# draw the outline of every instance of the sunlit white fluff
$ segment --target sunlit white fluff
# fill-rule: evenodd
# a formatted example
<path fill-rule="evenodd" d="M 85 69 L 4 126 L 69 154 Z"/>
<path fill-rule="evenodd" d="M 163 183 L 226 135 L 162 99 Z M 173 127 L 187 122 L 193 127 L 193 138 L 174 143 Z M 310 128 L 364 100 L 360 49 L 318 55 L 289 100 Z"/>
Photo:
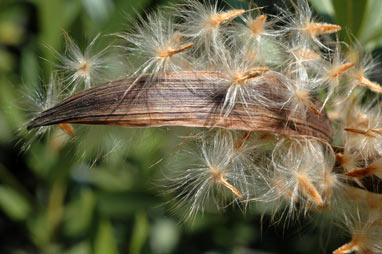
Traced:
<path fill-rule="evenodd" d="M 292 1 L 294 9 L 293 11 L 283 8 L 279 8 L 282 16 L 280 18 L 284 24 L 280 29 L 284 32 L 285 36 L 291 41 L 295 41 L 302 44 L 309 44 L 313 48 L 322 48 L 330 51 L 330 48 L 322 42 L 322 35 L 325 35 L 337 32 L 342 28 L 337 25 L 330 24 L 317 22 L 309 5 L 308 1 L 302 0 L 296 0 L 296 5 Z"/>
<path fill-rule="evenodd" d="M 282 63 L 288 66 L 290 70 L 301 68 L 309 73 L 315 77 L 319 75 L 316 74 L 321 72 L 324 59 L 321 53 L 313 48 L 308 44 L 302 44 L 295 41 L 291 41 L 286 44 L 284 43 L 283 47 L 285 52 L 287 53 L 287 59 Z"/>
<path fill-rule="evenodd" d="M 270 19 L 266 14 L 261 13 L 259 8 L 249 10 L 246 14 L 241 15 L 239 18 L 242 22 L 235 22 L 232 28 L 231 33 L 235 33 L 237 37 L 238 36 L 244 38 L 249 39 L 248 43 L 258 44 L 261 43 L 261 40 L 267 37 L 273 37 L 277 36 L 277 31 L 272 29 L 273 24 L 275 21 Z"/>
<path fill-rule="evenodd" d="M 156 75 L 167 74 L 173 72 L 192 69 L 192 58 L 187 53 L 193 45 L 193 43 L 185 42 L 184 37 L 177 29 L 172 18 L 165 18 L 164 13 L 158 12 L 147 16 L 147 21 L 142 17 L 139 18 L 139 23 L 136 24 L 131 32 L 119 34 L 118 36 L 124 40 L 124 44 L 122 48 L 127 51 L 127 56 L 139 64 L 132 76 L 138 76 L 142 74 L 148 74 L 154 79 Z"/>
<path fill-rule="evenodd" d="M 305 118 L 307 111 L 311 111 L 314 114 L 320 115 L 322 108 L 316 105 L 314 100 L 315 96 L 327 88 L 323 85 L 320 71 L 316 72 L 325 64 L 319 52 L 314 50 L 307 44 L 299 44 L 293 41 L 283 45 L 288 56 L 282 64 L 285 66 L 282 73 L 286 76 L 284 83 L 287 91 L 284 91 L 285 101 L 283 107 L 287 107 L 290 108 L 290 113 L 291 117 L 297 116 Z"/>
<path fill-rule="evenodd" d="M 360 207 L 352 214 L 349 210 L 344 216 L 344 220 L 343 224 L 348 230 L 351 236 L 350 242 L 345 244 L 333 252 L 333 254 L 343 254 L 354 253 L 371 254 L 382 253 L 382 243 L 381 239 L 382 231 L 382 217 L 374 218 L 370 217 L 368 211 Z"/>
<path fill-rule="evenodd" d="M 365 161 L 382 155 L 382 122 L 381 113 L 382 109 L 380 103 L 374 102 L 370 102 L 369 105 L 360 106 L 355 104 L 350 109 L 345 122 L 345 132 L 344 145 L 345 149 L 356 156 L 359 155 Z"/>
<path fill-rule="evenodd" d="M 267 106 L 272 102 L 265 97 L 259 86 L 264 83 L 264 76 L 271 69 L 265 66 L 257 65 L 246 57 L 246 51 L 241 51 L 233 52 L 223 51 L 219 58 L 220 65 L 216 68 L 226 75 L 219 81 L 222 91 L 224 91 L 224 99 L 222 103 L 221 110 L 224 117 L 228 116 L 239 102 L 242 107 L 250 114 L 248 111 L 248 103 L 257 104 L 260 106 Z"/>
<path fill-rule="evenodd" d="M 377 64 L 370 54 L 366 54 L 362 55 L 359 53 L 351 52 L 349 59 L 357 64 L 355 66 L 349 73 L 349 78 L 348 76 L 349 81 L 352 85 L 351 89 L 354 89 L 356 87 L 364 87 L 374 92 L 381 94 L 382 92 L 382 86 L 376 82 L 374 82 L 369 78 L 377 71 Z"/>
<path fill-rule="evenodd" d="M 26 108 L 26 109 L 30 114 L 30 118 L 32 119 L 42 112 L 51 108 L 61 101 L 65 95 L 63 94 L 62 85 L 55 75 L 51 75 L 49 83 L 45 85 L 40 86 L 36 89 L 25 95 L 26 96 L 26 100 L 22 102 L 21 106 Z M 20 129 L 20 135 L 26 135 L 27 137 L 26 141 L 23 145 L 23 150 L 27 150 L 34 141 L 39 138 L 47 134 L 51 131 L 53 126 L 43 126 L 36 128 L 32 130 L 27 133 L 25 132 L 26 126 Z M 74 132 L 71 126 L 63 124 L 60 127 L 70 135 L 74 135 Z"/>
<path fill-rule="evenodd" d="M 295 73 L 290 73 L 290 77 L 286 78 L 284 83 L 286 88 L 284 92 L 284 99 L 282 107 L 289 108 L 290 112 L 290 118 L 297 117 L 295 116 L 305 119 L 308 111 L 310 111 L 314 114 L 320 115 L 320 108 L 316 104 L 314 98 L 315 91 L 319 90 L 317 81 L 310 78 L 305 67 L 299 66 L 295 71 Z"/>
<path fill-rule="evenodd" d="M 345 95 L 349 95 L 351 90 L 351 86 L 347 85 L 342 86 L 343 91 L 339 91 L 341 81 L 344 80 L 345 75 L 354 67 L 355 63 L 348 61 L 342 55 L 341 46 L 338 41 L 334 50 L 328 53 L 328 55 L 330 62 L 326 61 L 322 63 L 321 68 L 322 77 L 319 81 L 322 85 L 323 88 L 328 87 L 328 91 L 325 99 L 323 103 L 323 107 L 325 106 L 329 99 L 333 96 L 335 92 L 339 92 Z"/>
<path fill-rule="evenodd" d="M 258 64 L 271 64 L 275 66 L 280 63 L 280 57 L 282 54 L 277 38 L 279 35 L 278 31 L 273 29 L 274 19 L 270 19 L 271 17 L 263 13 L 257 8 L 252 8 L 244 14 L 238 17 L 237 22 L 232 22 L 232 26 L 228 27 L 226 32 L 228 37 L 226 42 L 234 48 L 239 48 L 245 52 L 248 59 L 253 61 Z"/>
<path fill-rule="evenodd" d="M 231 163 L 233 171 L 242 175 L 247 176 L 247 184 L 243 185 L 240 189 L 245 190 L 247 200 L 241 202 L 246 203 L 255 200 L 266 191 L 269 184 L 266 172 L 266 162 L 265 158 L 266 154 L 270 152 L 270 148 L 268 147 L 275 137 L 271 135 L 268 136 L 252 132 L 231 132 L 230 130 L 229 134 L 224 134 L 232 136 L 233 144 L 232 154 L 228 155 L 232 157 Z"/>
<path fill-rule="evenodd" d="M 58 72 L 62 74 L 64 78 L 63 82 L 66 84 L 66 87 L 70 87 L 72 93 L 83 85 L 83 88 L 88 88 L 100 81 L 105 74 L 109 66 L 107 63 L 106 52 L 108 47 L 97 53 L 93 53 L 93 49 L 98 38 L 99 34 L 90 42 L 86 49 L 82 51 L 79 47 L 66 32 L 64 32 L 65 44 L 65 50 L 64 55 L 54 51 L 55 56 L 59 62 L 56 66 L 58 68 Z"/>
<path fill-rule="evenodd" d="M 346 186 L 343 190 L 347 200 L 351 201 L 353 208 L 357 209 L 362 208 L 363 212 L 367 211 L 367 215 L 369 219 L 375 220 L 382 217 L 382 198 L 381 194 L 369 192 L 366 188 L 361 188 Z M 354 209 L 353 214 L 356 210 Z"/>
<path fill-rule="evenodd" d="M 219 210 L 233 203 L 239 204 L 249 198 L 253 183 L 253 162 L 249 159 L 244 161 L 235 149 L 233 136 L 223 132 L 218 132 L 213 138 L 207 138 L 201 142 L 200 154 L 190 153 L 182 161 L 188 161 L 187 166 L 183 166 L 184 169 L 180 169 L 175 177 L 167 177 L 171 183 L 166 187 L 170 192 L 175 193 L 175 208 L 188 208 L 184 219 L 193 219 L 197 213 L 214 208 Z M 241 164 L 238 164 L 237 160 L 241 160 Z"/>
<path fill-rule="evenodd" d="M 300 206 L 300 211 L 305 213 L 312 208 L 322 208 L 331 204 L 331 200 L 334 192 L 338 184 L 338 180 L 332 171 L 334 164 L 334 155 L 331 149 L 318 141 L 313 140 L 295 139 L 291 140 L 285 139 L 279 142 L 275 147 L 272 157 L 272 167 L 271 180 L 274 184 L 270 185 L 270 189 L 264 196 L 264 201 L 284 201 L 288 206 L 290 215 L 298 213 L 297 206 Z"/>
<path fill-rule="evenodd" d="M 179 28 L 182 34 L 195 44 L 193 49 L 194 53 L 203 58 L 207 61 L 212 61 L 211 57 L 215 56 L 221 52 L 220 50 L 224 45 L 225 38 L 222 35 L 227 24 L 230 24 L 231 21 L 245 12 L 246 11 L 241 9 L 224 11 L 218 7 L 218 2 L 206 1 L 202 3 L 198 1 L 187 0 L 178 8 L 177 8 L 174 14 L 180 19 Z"/>
<path fill-rule="evenodd" d="M 356 153 L 352 153 L 352 151 L 349 151 L 348 148 L 346 150 L 345 148 L 343 153 L 337 153 L 336 155 L 336 159 L 343 169 L 344 169 L 345 173 L 350 172 L 355 169 L 363 167 L 365 162 L 360 155 Z M 351 179 L 357 183 L 359 187 L 364 188 L 363 184 L 362 183 L 359 179 L 355 178 Z"/>
<path fill-rule="evenodd" d="M 368 105 L 358 106 L 355 101 L 350 107 L 343 126 L 344 130 L 343 140 L 344 146 L 344 154 L 336 155 L 346 172 L 345 175 L 351 178 L 358 183 L 358 185 L 362 187 L 361 179 L 367 176 L 374 175 L 382 178 L 382 165 L 381 163 L 382 147 L 381 143 L 382 139 L 382 123 L 380 119 L 381 113 L 380 103 L 373 101 Z"/>

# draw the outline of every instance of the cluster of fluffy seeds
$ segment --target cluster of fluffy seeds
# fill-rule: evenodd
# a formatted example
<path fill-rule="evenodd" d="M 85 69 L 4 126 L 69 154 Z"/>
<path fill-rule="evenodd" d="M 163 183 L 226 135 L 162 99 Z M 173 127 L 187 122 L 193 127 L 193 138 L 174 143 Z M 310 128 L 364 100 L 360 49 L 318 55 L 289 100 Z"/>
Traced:
<path fill-rule="evenodd" d="M 323 23 L 316 20 L 306 0 L 298 0 L 292 9 L 279 8 L 280 16 L 274 17 L 265 14 L 258 8 L 223 10 L 216 3 L 187 0 L 182 4 L 171 8 L 165 12 L 157 12 L 139 20 L 131 32 L 119 34 L 120 45 L 133 68 L 131 77 L 149 76 L 144 87 L 150 90 L 150 82 L 159 78 L 166 79 L 166 75 L 176 72 L 187 71 L 191 72 L 214 71 L 224 74 L 218 82 L 224 92 L 220 113 L 223 120 L 231 114 L 239 101 L 248 111 L 248 105 L 254 102 L 259 103 L 266 108 L 289 108 L 288 119 L 301 119 L 307 121 L 307 113 L 322 116 L 325 108 L 336 129 L 334 145 L 310 136 L 291 137 L 272 134 L 222 130 L 210 130 L 195 142 L 200 152 L 185 152 L 181 158 L 182 164 L 178 171 L 169 173 L 167 189 L 174 196 L 176 207 L 188 207 L 185 218 L 193 218 L 198 213 L 214 207 L 220 210 L 231 204 L 244 208 L 250 202 L 262 202 L 272 207 L 274 215 L 286 213 L 291 218 L 297 215 L 326 212 L 336 214 L 343 214 L 342 218 L 351 235 L 351 241 L 338 249 L 333 253 L 360 253 L 369 254 L 382 252 L 382 198 L 365 190 L 362 180 L 366 178 L 382 179 L 382 131 L 381 104 L 376 100 L 364 103 L 354 99 L 354 94 L 363 89 L 382 94 L 382 87 L 369 79 L 375 65 L 369 56 L 354 58 L 342 51 L 344 45 L 334 36 L 342 28 L 338 25 Z M 64 76 L 61 89 L 71 94 L 81 87 L 89 88 L 107 67 L 104 63 L 105 51 L 92 55 L 91 50 L 98 35 L 90 44 L 83 54 L 66 33 L 65 34 L 67 46 L 64 56 L 57 53 L 59 74 Z M 284 86 L 282 96 L 275 101 L 264 95 L 260 85 L 266 83 L 273 85 L 264 73 L 278 73 Z M 48 88 L 47 96 L 40 102 L 41 110 L 45 110 L 57 103 L 56 83 L 52 81 Z M 60 127 L 70 134 L 74 133 L 69 125 L 61 123 Z M 353 182 L 358 188 L 348 187 L 347 181 Z M 315 103 L 318 97 L 322 98 L 321 104 Z"/>

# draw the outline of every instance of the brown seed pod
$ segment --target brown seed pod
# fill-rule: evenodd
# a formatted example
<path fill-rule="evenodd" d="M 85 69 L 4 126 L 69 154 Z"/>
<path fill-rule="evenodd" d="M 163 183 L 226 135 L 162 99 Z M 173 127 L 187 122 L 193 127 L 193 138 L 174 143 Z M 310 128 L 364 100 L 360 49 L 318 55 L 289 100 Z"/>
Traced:
<path fill-rule="evenodd" d="M 247 131 L 268 132 L 288 136 L 309 136 L 330 143 L 332 139 L 332 130 L 328 119 L 325 113 L 318 115 L 308 111 L 305 119 L 289 115 L 290 108 L 278 106 L 285 100 L 283 93 L 285 88 L 283 84 L 281 75 L 271 71 L 264 76 L 264 82 L 258 86 L 258 90 L 272 103 L 268 106 L 256 101 L 244 105 L 238 100 L 232 112 L 225 118 L 221 113 L 221 107 L 223 103 L 226 88 L 220 81 L 226 76 L 219 72 L 204 72 L 181 72 L 155 78 L 144 76 L 138 80 L 130 79 L 113 81 L 106 85 L 85 90 L 66 99 L 54 107 L 43 112 L 28 124 L 28 129 L 62 123 L 100 124 L 117 125 L 132 127 L 185 126 L 192 127 L 216 127 Z M 316 99 L 314 102 L 319 109 L 320 102 Z"/>

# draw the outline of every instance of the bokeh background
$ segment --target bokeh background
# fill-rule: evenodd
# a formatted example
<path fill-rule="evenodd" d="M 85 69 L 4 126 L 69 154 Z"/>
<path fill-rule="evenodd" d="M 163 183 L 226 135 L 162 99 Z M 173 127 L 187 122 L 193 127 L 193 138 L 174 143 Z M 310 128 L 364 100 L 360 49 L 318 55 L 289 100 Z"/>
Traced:
<path fill-rule="evenodd" d="M 57 253 L 78 254 L 154 253 L 158 254 L 187 253 L 327 253 L 345 242 L 349 237 L 335 230 L 335 224 L 326 223 L 319 227 L 323 218 L 303 219 L 287 223 L 271 223 L 269 214 L 262 215 L 263 207 L 252 207 L 244 213 L 236 208 L 228 208 L 224 214 L 207 213 L 197 217 L 193 223 L 181 221 L 181 212 L 171 210 L 170 197 L 162 194 L 163 171 L 172 166 L 172 156 L 182 141 L 181 136 L 189 134 L 190 130 L 185 128 L 131 129 L 119 127 L 103 127 L 77 128 L 78 137 L 70 140 L 58 129 L 52 131 L 51 135 L 35 141 L 26 151 L 21 150 L 28 137 L 24 132 L 19 131 L 28 120 L 26 101 L 28 91 L 48 81 L 56 60 L 53 56 L 52 48 L 60 52 L 64 50 L 63 30 L 67 31 L 83 49 L 98 33 L 102 34 L 95 49 L 103 49 L 112 39 L 111 34 L 129 30 L 131 22 L 139 15 L 145 15 L 158 8 L 181 1 L 168 0 L 0 0 L 0 253 L 11 254 Z M 312 0 L 311 4 L 322 21 L 333 22 L 342 26 L 341 39 L 350 42 L 357 39 L 364 50 L 372 52 L 375 57 L 380 57 L 382 49 L 382 0 Z M 265 6 L 265 13 L 275 13 L 274 3 L 280 4 L 285 1 L 264 1 L 254 1 L 260 6 Z M 248 1 L 226 0 L 221 6 L 247 7 Z M 375 75 L 374 80 L 382 80 L 380 72 Z M 347 36 L 350 31 L 354 36 Z"/>

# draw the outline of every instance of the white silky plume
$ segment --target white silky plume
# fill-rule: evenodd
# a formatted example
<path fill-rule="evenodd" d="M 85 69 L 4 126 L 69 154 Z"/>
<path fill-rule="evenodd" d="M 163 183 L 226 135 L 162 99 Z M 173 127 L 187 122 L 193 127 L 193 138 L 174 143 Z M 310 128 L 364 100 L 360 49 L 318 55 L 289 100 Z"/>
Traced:
<path fill-rule="evenodd" d="M 102 77 L 105 76 L 106 72 L 109 68 L 107 57 L 106 54 L 108 47 L 105 48 L 97 53 L 93 53 L 95 44 L 100 35 L 99 33 L 88 45 L 85 50 L 81 50 L 80 48 L 66 32 L 64 32 L 65 44 L 65 53 L 61 54 L 56 51 L 53 51 L 55 56 L 59 62 L 56 66 L 59 74 L 62 74 L 63 78 L 63 85 L 71 90 L 71 93 L 78 91 L 80 87 L 85 88 L 89 88 L 102 80 Z"/>
<path fill-rule="evenodd" d="M 170 176 L 167 177 L 170 183 L 166 188 L 171 192 L 175 194 L 175 208 L 187 208 L 184 218 L 192 220 L 198 212 L 214 209 L 220 210 L 233 203 L 245 208 L 245 201 L 255 193 L 255 181 L 260 181 L 261 176 L 257 173 L 258 167 L 250 155 L 253 155 L 255 146 L 251 145 L 251 150 L 245 147 L 249 144 L 243 144 L 238 146 L 232 133 L 225 131 L 219 131 L 211 137 L 207 137 L 202 141 L 199 154 L 190 153 L 186 154 L 186 158 L 182 157 L 182 161 L 196 161 L 184 169 L 180 168 L 174 177 Z"/>

